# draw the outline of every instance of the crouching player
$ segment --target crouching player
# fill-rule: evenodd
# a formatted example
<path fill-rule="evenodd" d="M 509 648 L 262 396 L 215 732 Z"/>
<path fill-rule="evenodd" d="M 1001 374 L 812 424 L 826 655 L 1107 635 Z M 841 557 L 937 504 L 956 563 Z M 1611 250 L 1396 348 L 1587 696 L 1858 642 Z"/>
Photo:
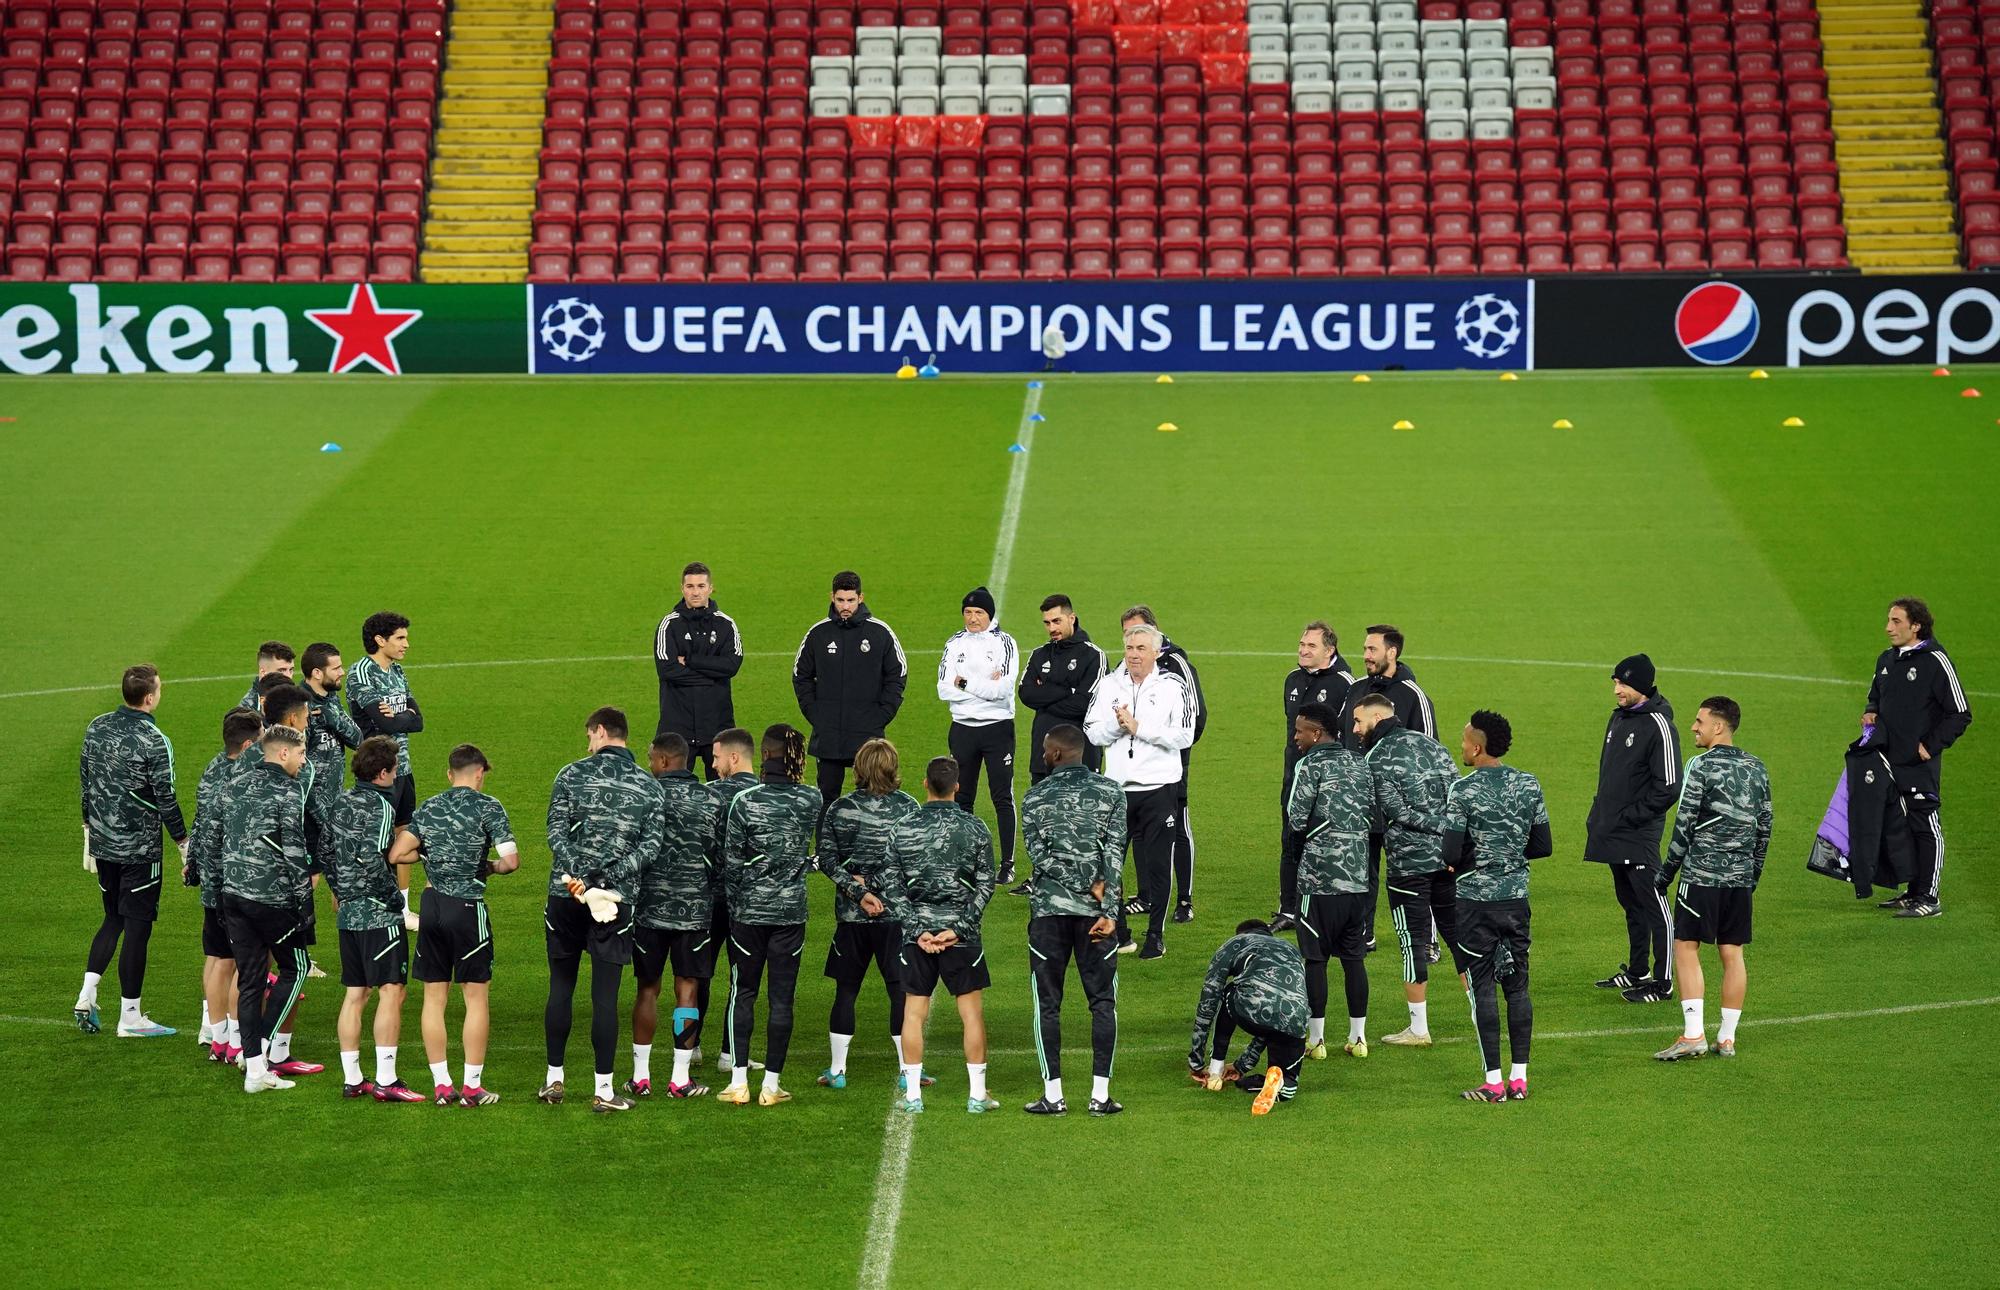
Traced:
<path fill-rule="evenodd" d="M 1299 1070 L 1304 1057 L 1310 1010 L 1305 986 L 1305 964 L 1300 950 L 1273 934 L 1267 922 L 1253 919 L 1242 922 L 1211 959 L 1197 1004 L 1189 1053 L 1190 1072 L 1205 1069 L 1201 1080 L 1209 1091 L 1221 1090 L 1225 1081 L 1225 1061 L 1232 1037 L 1239 1026 L 1253 1037 L 1252 1052 L 1267 1047 L 1272 1067 L 1264 1076 L 1241 1080 L 1243 1089 L 1256 1095 L 1252 1114 L 1267 1114 L 1277 1100 L 1289 1101 L 1297 1094 Z"/>
<path fill-rule="evenodd" d="M 404 1103 L 426 1100 L 396 1075 L 396 1059 L 408 972 L 408 947 L 395 868 L 414 860 L 418 844 L 412 833 L 396 831 L 394 793 L 397 746 L 387 735 L 365 738 L 352 758 L 355 786 L 336 800 L 332 814 L 332 846 L 326 878 L 337 901 L 336 921 L 345 994 L 336 1022 L 345 1097 Z M 378 995 L 374 1026 L 375 1060 L 373 1080 L 363 1076 L 360 1047 L 363 1010 L 371 993 Z"/>
<path fill-rule="evenodd" d="M 422 1032 L 437 1105 L 485 1106 L 498 1102 L 499 1095 L 483 1088 L 482 1078 L 490 1027 L 489 994 L 493 956 L 491 926 L 484 896 L 487 876 L 514 871 L 519 865 L 518 851 L 505 810 L 497 800 L 481 791 L 490 766 L 479 747 L 465 743 L 451 750 L 448 763 L 449 788 L 416 808 L 410 826 L 424 860 L 428 884 L 422 894 L 415 976 L 424 983 Z M 448 1071 L 446 1010 L 451 982 L 459 983 L 465 1007 L 462 1036 L 465 1072 L 463 1089 L 454 1089 Z"/>
<path fill-rule="evenodd" d="M 885 859 L 877 873 L 880 899 L 888 920 L 901 930 L 900 968 L 905 995 L 902 1036 L 904 1111 L 922 1112 L 924 1030 L 936 986 L 941 979 L 955 999 L 963 1025 L 963 1045 L 969 1080 L 968 1112 L 978 1114 L 997 1109 L 1000 1103 L 988 1096 L 983 990 L 991 983 L 980 936 L 981 921 L 996 884 L 992 837 L 984 822 L 955 803 L 960 771 L 956 759 L 940 756 L 926 766 L 926 803 L 894 827 Z"/>

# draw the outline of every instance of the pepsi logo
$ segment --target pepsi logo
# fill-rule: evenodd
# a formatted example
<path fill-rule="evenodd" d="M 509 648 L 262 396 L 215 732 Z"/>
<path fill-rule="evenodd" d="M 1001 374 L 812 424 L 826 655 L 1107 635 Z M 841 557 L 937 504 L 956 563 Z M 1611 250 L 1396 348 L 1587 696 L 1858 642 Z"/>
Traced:
<path fill-rule="evenodd" d="M 1760 317 L 1754 300 L 1744 288 L 1725 282 L 1711 282 L 1695 287 L 1681 300 L 1675 315 L 1675 335 L 1682 349 L 1698 363 L 1721 366 L 1741 359 L 1757 340 Z"/>

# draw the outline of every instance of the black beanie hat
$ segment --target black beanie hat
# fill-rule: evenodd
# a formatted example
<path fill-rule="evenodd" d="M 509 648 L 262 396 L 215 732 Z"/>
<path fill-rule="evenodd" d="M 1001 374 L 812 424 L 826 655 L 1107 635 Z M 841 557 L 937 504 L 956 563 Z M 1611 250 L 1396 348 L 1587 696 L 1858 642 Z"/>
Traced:
<path fill-rule="evenodd" d="M 988 589 L 981 585 L 965 595 L 961 603 L 961 608 L 979 608 L 992 617 L 996 612 L 995 602 Z"/>
<path fill-rule="evenodd" d="M 1646 654 L 1641 653 L 1629 657 L 1618 663 L 1613 673 L 1614 678 L 1622 682 L 1633 689 L 1650 696 L 1656 692 L 1656 677 L 1654 665 Z"/>

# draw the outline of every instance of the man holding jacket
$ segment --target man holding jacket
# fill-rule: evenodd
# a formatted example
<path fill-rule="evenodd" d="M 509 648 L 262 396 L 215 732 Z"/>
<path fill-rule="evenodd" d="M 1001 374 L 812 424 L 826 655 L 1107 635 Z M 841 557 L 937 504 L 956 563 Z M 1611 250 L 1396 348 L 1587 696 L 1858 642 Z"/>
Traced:
<path fill-rule="evenodd" d="M 800 709 L 812 731 L 808 750 L 817 762 L 817 785 L 825 805 L 830 806 L 843 792 L 845 774 L 861 744 L 883 735 L 901 705 L 908 677 L 907 660 L 895 632 L 885 623 L 872 617 L 863 601 L 860 575 L 853 571 L 841 571 L 832 580 L 832 601 L 826 618 L 807 630 L 794 660 L 793 685 Z"/>
<path fill-rule="evenodd" d="M 655 654 L 659 683 L 660 717 L 658 734 L 678 734 L 690 744 L 691 757 L 702 760 L 707 780 L 715 780 L 715 734 L 734 725 L 732 682 L 743 662 L 742 640 L 733 619 L 713 604 L 711 572 L 699 561 L 687 564 L 682 575 L 682 597 L 656 629 Z"/>
<path fill-rule="evenodd" d="M 1668 949 L 1668 905 L 1657 887 L 1664 819 L 1680 793 L 1680 746 L 1671 703 L 1656 690 L 1654 665 L 1646 654 L 1638 654 L 1622 660 L 1613 671 L 1615 707 L 1609 719 L 1601 756 L 1598 788 L 1586 824 L 1585 860 L 1609 865 L 1628 931 L 1629 957 L 1619 971 L 1595 983 L 1601 988 L 1618 989 L 1629 1002 L 1659 1002 L 1673 997 L 1672 964 Z"/>
<path fill-rule="evenodd" d="M 1897 789 L 1905 798 L 1915 853 L 1915 869 L 1906 892 L 1882 906 L 1897 908 L 1897 917 L 1933 917 L 1940 913 L 1939 888 L 1945 849 L 1939 818 L 1942 754 L 1969 726 L 1972 716 L 1955 668 L 1933 636 L 1934 620 L 1924 600 L 1906 596 L 1891 603 L 1886 628 L 1891 645 L 1878 658 L 1863 717 L 1880 741 L 1883 734 Z"/>

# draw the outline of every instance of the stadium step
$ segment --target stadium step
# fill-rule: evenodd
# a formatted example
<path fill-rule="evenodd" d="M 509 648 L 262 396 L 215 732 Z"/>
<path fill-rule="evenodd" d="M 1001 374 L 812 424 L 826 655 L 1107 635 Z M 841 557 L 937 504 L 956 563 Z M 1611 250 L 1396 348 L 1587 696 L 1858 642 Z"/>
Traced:
<path fill-rule="evenodd" d="M 1843 207 L 1850 262 L 1865 272 L 1947 270 L 1958 264 L 1958 244 L 1926 12 L 1920 3 L 1883 0 L 1819 0 L 1820 30 Z"/>
<path fill-rule="evenodd" d="M 550 34 L 554 20 L 554 0 L 457 0 L 452 9 L 444 54 L 435 159 L 422 239 L 419 275 L 426 282 L 519 281 L 525 274 L 546 97 Z"/>

